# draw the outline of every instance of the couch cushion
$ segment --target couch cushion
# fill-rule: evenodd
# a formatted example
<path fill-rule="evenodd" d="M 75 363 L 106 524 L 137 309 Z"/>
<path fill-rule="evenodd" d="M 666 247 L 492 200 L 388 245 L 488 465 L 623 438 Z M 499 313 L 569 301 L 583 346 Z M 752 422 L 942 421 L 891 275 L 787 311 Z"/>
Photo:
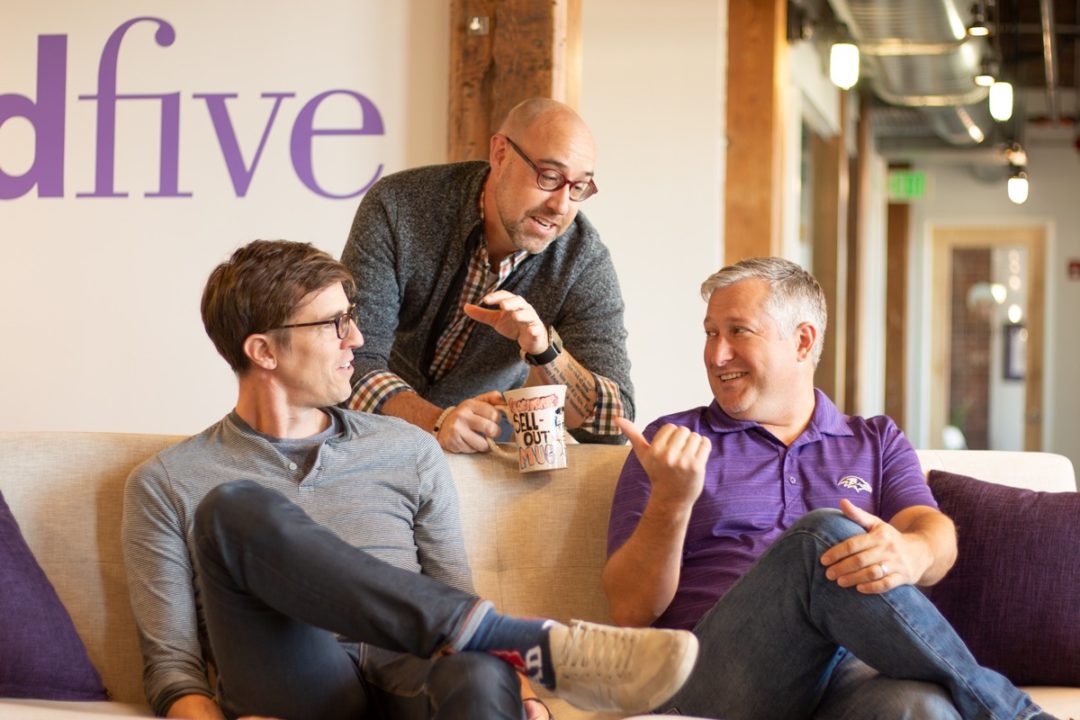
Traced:
<path fill-rule="evenodd" d="M 106 700 L 106 694 L 98 674 L 89 661 L 85 648 L 55 591 L 31 552 L 6 501 L 0 492 L 0 589 L 0 679 L 0 697 L 36 698 L 54 700 Z"/>
<path fill-rule="evenodd" d="M 0 434 L 0 486 L 22 529 L 23 536 L 68 611 L 92 661 L 114 701 L 146 706 L 142 680 L 142 661 L 122 557 L 120 530 L 125 480 L 135 466 L 179 440 L 179 436 L 112 433 L 84 433 L 17 432 Z"/>
<path fill-rule="evenodd" d="M 521 475 L 515 463 L 491 454 L 447 456 L 458 491 L 466 545 L 477 593 L 493 601 L 500 611 L 516 615 L 551 617 L 563 621 L 573 618 L 610 623 L 610 614 L 599 578 L 606 558 L 606 531 L 614 484 L 628 452 L 628 446 L 600 445 L 567 445 L 568 468 Z"/>
<path fill-rule="evenodd" d="M 945 472 L 931 471 L 928 480 L 942 511 L 951 517 L 957 525 L 959 552 L 957 563 L 948 575 L 927 594 L 955 628 L 981 663 L 1003 673 L 1018 685 L 1079 685 L 1080 679 L 1080 565 L 1075 554 L 1080 546 L 1080 492 L 1046 493 L 1007 487 Z"/>

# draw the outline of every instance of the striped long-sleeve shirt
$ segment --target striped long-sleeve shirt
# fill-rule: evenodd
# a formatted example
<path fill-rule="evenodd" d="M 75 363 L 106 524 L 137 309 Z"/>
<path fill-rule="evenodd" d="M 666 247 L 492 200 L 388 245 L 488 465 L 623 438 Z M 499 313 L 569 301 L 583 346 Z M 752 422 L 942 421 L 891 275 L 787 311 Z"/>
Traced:
<path fill-rule="evenodd" d="M 201 433 L 162 452 L 134 470 L 126 485 L 122 533 L 130 593 L 144 659 L 144 685 L 153 711 L 162 715 L 175 700 L 186 694 L 214 695 L 205 676 L 209 650 L 193 558 L 192 532 L 195 509 L 209 490 L 230 480 L 251 479 L 285 494 L 311 517 L 353 545 L 397 567 L 423 573 L 464 591 L 472 588 L 460 526 L 456 493 L 442 452 L 432 436 L 398 419 L 329 408 L 343 429 L 341 434 L 323 443 L 309 471 L 281 453 L 265 438 L 252 431 L 233 413 Z"/>

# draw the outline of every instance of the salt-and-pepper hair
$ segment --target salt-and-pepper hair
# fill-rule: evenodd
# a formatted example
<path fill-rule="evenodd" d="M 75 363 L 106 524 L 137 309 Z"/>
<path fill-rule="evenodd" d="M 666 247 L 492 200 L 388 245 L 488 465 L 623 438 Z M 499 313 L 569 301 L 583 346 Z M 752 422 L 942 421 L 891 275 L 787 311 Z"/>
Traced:
<path fill-rule="evenodd" d="M 827 322 L 827 309 L 825 297 L 820 285 L 813 276 L 797 264 L 779 257 L 758 257 L 745 259 L 723 268 L 712 275 L 701 284 L 701 295 L 707 303 L 713 292 L 746 280 L 758 279 L 766 281 L 770 289 L 770 294 L 765 303 L 765 309 L 777 324 L 782 336 L 788 336 L 803 323 L 809 323 L 817 330 L 811 359 L 816 367 L 822 352 Z"/>

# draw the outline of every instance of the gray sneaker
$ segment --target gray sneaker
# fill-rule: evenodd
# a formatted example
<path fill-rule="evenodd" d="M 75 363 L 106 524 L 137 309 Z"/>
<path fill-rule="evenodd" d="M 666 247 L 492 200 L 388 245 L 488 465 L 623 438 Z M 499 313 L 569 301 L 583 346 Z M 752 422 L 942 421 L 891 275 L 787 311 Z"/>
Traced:
<path fill-rule="evenodd" d="M 672 697 L 686 681 L 696 661 L 698 650 L 698 639 L 689 631 L 642 628 L 622 628 L 572 620 L 569 625 L 553 624 L 549 630 L 550 657 L 555 677 L 554 693 L 583 710 L 631 713 L 644 713 L 657 707 Z"/>

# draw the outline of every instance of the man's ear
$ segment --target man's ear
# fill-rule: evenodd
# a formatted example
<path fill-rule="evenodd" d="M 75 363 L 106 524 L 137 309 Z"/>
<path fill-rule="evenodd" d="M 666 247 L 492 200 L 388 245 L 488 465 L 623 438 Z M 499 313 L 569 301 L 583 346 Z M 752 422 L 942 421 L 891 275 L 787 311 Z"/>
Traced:
<path fill-rule="evenodd" d="M 814 346 L 817 336 L 817 329 L 811 323 L 805 322 L 799 325 L 795 331 L 796 337 L 798 342 L 797 347 L 797 358 L 800 363 L 808 360 L 812 360 Z"/>
<path fill-rule="evenodd" d="M 254 366 L 267 370 L 274 370 L 277 364 L 276 349 L 268 336 L 262 333 L 256 333 L 247 337 L 243 344 L 244 352 Z"/>
<path fill-rule="evenodd" d="M 508 148 L 506 138 L 500 134 L 497 133 L 492 135 L 489 145 L 489 164 L 495 169 L 501 166 L 505 159 Z"/>

